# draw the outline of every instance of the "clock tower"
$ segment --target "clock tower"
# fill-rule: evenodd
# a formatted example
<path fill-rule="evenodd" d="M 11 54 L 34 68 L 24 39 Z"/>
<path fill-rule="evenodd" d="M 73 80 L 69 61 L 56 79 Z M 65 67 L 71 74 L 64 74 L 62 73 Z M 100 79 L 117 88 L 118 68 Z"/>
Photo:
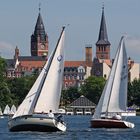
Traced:
<path fill-rule="evenodd" d="M 40 9 L 39 7 L 39 12 L 35 28 L 34 32 L 31 36 L 31 56 L 43 56 L 47 57 L 48 55 L 48 37 L 46 32 L 45 31 L 45 30 L 41 14 L 40 13 Z"/>

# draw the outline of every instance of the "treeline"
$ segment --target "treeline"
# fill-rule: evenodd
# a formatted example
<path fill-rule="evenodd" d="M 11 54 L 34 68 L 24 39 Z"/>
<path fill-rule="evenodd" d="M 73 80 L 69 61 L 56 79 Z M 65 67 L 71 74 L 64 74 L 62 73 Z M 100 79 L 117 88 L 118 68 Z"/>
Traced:
<path fill-rule="evenodd" d="M 6 70 L 6 64 L 4 59 L 0 58 L 0 106 L 2 109 L 8 104 L 9 106 L 13 106 L 11 105 L 14 104 L 17 106 L 21 103 L 29 91 L 35 81 L 37 77 L 38 76 L 34 73 L 33 75 L 25 77 L 19 78 L 10 79 L 5 77 L 4 74 Z M 61 105 L 65 105 L 64 106 L 69 104 L 82 95 L 83 95 L 96 104 L 97 104 L 100 97 L 106 81 L 105 80 L 105 79 L 101 77 L 96 77 L 92 76 L 87 79 L 86 79 L 84 84 L 79 88 L 75 87 L 71 87 L 62 91 L 61 101 Z M 134 80 L 133 82 L 129 83 L 128 84 L 128 106 L 130 106 L 134 104 L 140 106 L 140 80 Z"/>
<path fill-rule="evenodd" d="M 96 77 L 92 76 L 87 79 L 86 79 L 84 84 L 79 88 L 73 87 L 68 88 L 70 89 L 64 90 L 63 89 L 62 97 L 64 102 L 66 102 L 63 104 L 68 104 L 70 103 L 82 95 L 83 95 L 96 104 L 98 103 L 100 97 L 104 87 L 105 83 L 106 82 L 104 78 L 100 77 Z M 140 106 L 140 79 L 136 79 L 132 82 L 129 82 L 128 85 L 128 99 L 127 103 L 129 107 L 130 106 L 135 105 Z"/>

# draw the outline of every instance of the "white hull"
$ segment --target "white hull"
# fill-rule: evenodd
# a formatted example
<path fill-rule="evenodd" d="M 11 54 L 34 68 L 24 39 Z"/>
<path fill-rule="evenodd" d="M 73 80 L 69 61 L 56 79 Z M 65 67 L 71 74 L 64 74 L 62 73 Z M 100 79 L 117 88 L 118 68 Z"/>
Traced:
<path fill-rule="evenodd" d="M 56 131 L 66 131 L 66 126 L 65 124 L 61 122 L 56 120 L 57 119 L 47 117 L 44 115 L 35 115 L 31 116 L 27 115 L 29 116 L 22 116 L 14 118 L 10 120 L 9 120 L 8 124 L 10 132 L 11 131 L 42 131 L 46 132 L 51 131 L 51 132 Z"/>
<path fill-rule="evenodd" d="M 5 117 L 1 115 L 0 118 L 4 118 Z"/>
<path fill-rule="evenodd" d="M 122 111 L 121 116 L 136 116 L 136 111 L 132 111 L 134 112 L 123 112 Z"/>

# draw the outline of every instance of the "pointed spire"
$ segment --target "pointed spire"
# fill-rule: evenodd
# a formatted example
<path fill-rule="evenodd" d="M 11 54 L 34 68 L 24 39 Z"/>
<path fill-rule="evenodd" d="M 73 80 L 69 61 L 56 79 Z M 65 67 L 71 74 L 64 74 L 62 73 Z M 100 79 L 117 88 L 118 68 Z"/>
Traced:
<path fill-rule="evenodd" d="M 103 3 L 102 10 L 102 14 L 100 28 L 98 40 L 96 44 L 97 45 L 103 45 L 101 44 L 105 45 L 103 44 L 107 45 L 110 45 L 110 41 L 109 43 L 108 38 L 107 32 L 105 19 L 104 12 L 104 5 Z"/>
<path fill-rule="evenodd" d="M 41 3 L 39 3 L 39 14 L 41 10 Z"/>
<path fill-rule="evenodd" d="M 38 35 L 42 35 L 43 36 L 44 35 L 45 37 L 45 30 L 42 18 L 40 11 L 41 11 L 41 3 L 39 3 L 39 12 L 36 24 L 34 32 L 34 34 L 38 36 Z"/>

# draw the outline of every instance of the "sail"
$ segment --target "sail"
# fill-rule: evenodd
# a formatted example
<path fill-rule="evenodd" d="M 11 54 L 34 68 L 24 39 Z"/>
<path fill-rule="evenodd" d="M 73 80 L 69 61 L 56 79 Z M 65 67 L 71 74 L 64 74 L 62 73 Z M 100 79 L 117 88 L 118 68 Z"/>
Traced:
<path fill-rule="evenodd" d="M 2 116 L 3 115 L 1 107 L 0 108 L 0 116 Z"/>
<path fill-rule="evenodd" d="M 10 112 L 10 114 L 15 114 L 16 110 L 16 109 L 15 105 L 12 105 Z"/>
<path fill-rule="evenodd" d="M 35 101 L 34 101 L 36 96 L 39 94 L 39 87 L 41 86 L 42 82 L 41 82 L 43 78 L 45 71 L 45 70 L 47 63 L 46 63 L 40 74 L 36 80 L 34 84 L 27 95 L 23 101 L 19 106 L 16 112 L 13 117 L 14 118 L 18 116 L 26 115 L 28 114 L 32 114 L 31 109 Z"/>
<path fill-rule="evenodd" d="M 116 67 L 116 71 L 115 73 L 114 80 L 111 92 L 110 100 L 109 101 L 108 112 L 122 112 L 126 111 L 127 99 L 127 93 L 128 77 L 128 65 L 127 56 L 125 48 L 124 40 L 122 40 L 120 44 L 121 46 L 118 59 L 118 63 Z"/>
<path fill-rule="evenodd" d="M 7 104 L 6 106 L 3 113 L 4 115 L 8 115 L 10 112 L 10 108 Z"/>
<path fill-rule="evenodd" d="M 40 94 L 41 94 L 42 88 L 44 87 L 43 85 L 47 83 L 44 82 L 46 78 L 46 74 L 47 75 L 50 68 L 51 63 L 54 55 L 54 53 L 53 51 L 45 65 L 44 66 L 40 74 L 36 80 L 34 84 L 25 98 L 21 104 L 18 108 L 16 112 L 13 117 L 14 118 L 18 116 L 26 115 L 31 114 L 33 113 L 34 109 Z M 47 100 L 48 96 L 47 98 L 45 97 L 42 102 L 44 103 L 43 106 L 47 103 Z M 64 56 L 59 55 L 59 57 L 57 58 L 60 62 L 62 56 L 63 59 L 62 60 L 64 59 Z M 50 84 L 53 78 L 54 75 L 55 77 L 55 72 L 53 76 L 52 75 L 50 82 L 49 80 Z M 59 44 L 60 47 L 60 43 L 58 43 L 57 47 L 56 45 L 55 52 L 57 49 Z M 61 76 L 63 72 L 63 68 L 60 70 Z M 61 82 L 57 85 L 62 85 L 61 81 L 58 82 Z M 58 87 L 57 91 L 59 94 L 59 90 L 60 90 Z M 62 31 L 61 35 L 63 33 L 63 37 L 64 37 L 64 33 Z M 43 110 L 41 111 L 39 112 L 46 112 Z M 62 39 L 60 39 L 60 42 L 62 42 Z M 56 102 L 59 98 L 55 97 L 57 98 Z M 48 84 L 47 87 L 49 87 L 50 88 Z M 44 90 L 46 91 L 45 87 Z M 63 67 L 63 65 L 61 66 Z M 54 68 L 55 70 L 55 67 Z"/>
<path fill-rule="evenodd" d="M 61 91 L 63 79 L 64 63 L 64 40 L 65 34 L 64 27 L 61 33 L 60 37 L 57 44 L 52 57 L 51 60 L 47 74 L 39 96 L 37 102 L 35 106 L 34 112 L 39 113 L 43 112 L 48 113 L 50 109 L 51 110 L 54 112 L 58 112 L 58 109 L 60 101 Z"/>
<path fill-rule="evenodd" d="M 103 91 L 101 97 L 97 106 L 94 114 L 94 118 L 100 118 L 101 114 L 101 113 L 114 112 L 122 112 L 126 111 L 126 107 L 127 93 L 128 69 L 127 62 L 127 58 L 124 41 L 124 37 L 122 37 L 120 42 L 119 45 L 115 58 L 110 74 Z"/>

